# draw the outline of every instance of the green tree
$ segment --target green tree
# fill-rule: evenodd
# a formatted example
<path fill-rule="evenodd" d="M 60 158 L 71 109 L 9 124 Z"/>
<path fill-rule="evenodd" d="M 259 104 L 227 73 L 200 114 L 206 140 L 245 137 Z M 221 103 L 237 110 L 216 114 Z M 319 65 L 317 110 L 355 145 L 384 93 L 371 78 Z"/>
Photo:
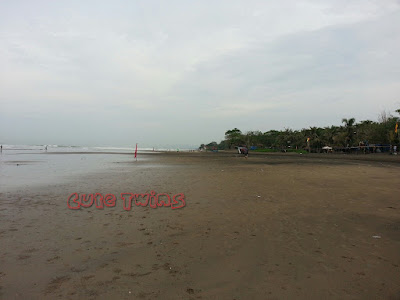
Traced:
<path fill-rule="evenodd" d="M 244 134 L 237 128 L 232 129 L 225 132 L 225 139 L 218 144 L 218 149 L 226 149 L 245 144 L 249 146 L 254 146 L 279 149 L 288 147 L 288 146 L 301 148 L 305 148 L 307 145 L 306 141 L 309 136 L 310 140 L 310 145 L 312 149 L 317 150 L 326 145 L 335 147 L 354 146 L 364 141 L 370 144 L 399 144 L 399 134 L 394 132 L 396 123 L 400 122 L 400 118 L 392 116 L 389 112 L 384 111 L 379 114 L 377 121 L 366 120 L 356 124 L 355 118 L 342 119 L 343 126 L 334 126 L 322 128 L 316 127 L 311 127 L 307 129 L 295 130 L 287 128 L 281 131 L 272 130 L 262 133 L 259 131 L 250 131 Z M 396 113 L 400 114 L 400 109 L 396 109 Z"/>
<path fill-rule="evenodd" d="M 263 145 L 268 148 L 277 148 L 279 143 L 278 138 L 280 134 L 280 132 L 276 130 L 271 130 L 269 131 L 264 133 L 262 138 L 263 142 Z"/>
<path fill-rule="evenodd" d="M 346 133 L 346 145 L 352 146 L 354 138 L 354 130 L 355 118 L 351 118 L 349 119 L 343 118 L 342 121 L 343 124 L 344 122 L 344 129 Z"/>
<path fill-rule="evenodd" d="M 218 149 L 218 145 L 217 142 L 214 141 L 206 145 L 207 146 L 207 150 L 211 150 Z"/>
<path fill-rule="evenodd" d="M 310 146 L 311 148 L 320 152 L 323 146 L 323 138 L 322 140 L 323 134 L 323 128 L 315 127 L 310 127 L 310 129 L 306 130 L 306 136 L 310 138 Z"/>
<path fill-rule="evenodd" d="M 248 147 L 253 146 L 262 146 L 262 135 L 263 135 L 261 131 L 248 131 L 244 136 L 244 138 Z"/>
<path fill-rule="evenodd" d="M 230 149 L 233 147 L 231 146 L 236 146 L 241 144 L 244 142 L 243 139 L 242 133 L 238 128 L 234 128 L 234 129 L 226 131 L 225 134 L 225 138 L 227 141 Z"/>

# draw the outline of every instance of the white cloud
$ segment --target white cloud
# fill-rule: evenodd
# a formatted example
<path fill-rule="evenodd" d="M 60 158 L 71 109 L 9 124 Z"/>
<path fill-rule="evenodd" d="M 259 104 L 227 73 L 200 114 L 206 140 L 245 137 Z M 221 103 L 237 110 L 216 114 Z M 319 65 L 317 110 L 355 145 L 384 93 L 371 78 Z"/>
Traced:
<path fill-rule="evenodd" d="M 140 137 L 150 145 L 164 139 L 172 143 L 199 143 L 209 135 L 215 137 L 215 131 L 225 132 L 240 117 L 249 129 L 277 129 L 290 126 L 299 127 L 339 122 L 342 112 L 353 109 L 355 117 L 371 116 L 382 104 L 388 109 L 396 109 L 400 78 L 397 55 L 400 49 L 400 5 L 398 1 L 343 1 L 235 1 L 188 1 L 79 2 L 60 2 L 34 1 L 3 3 L 0 12 L 0 101 L 2 122 L 15 125 L 15 116 L 20 115 L 18 128 L 24 124 L 24 118 L 30 114 L 40 117 L 35 124 L 53 122 L 53 129 L 66 128 L 72 114 L 84 115 L 89 122 L 101 116 L 115 121 L 100 126 L 96 135 L 91 130 L 91 142 L 103 140 L 113 127 L 127 126 L 126 133 L 132 134 L 135 124 L 140 121 Z M 75 134 L 84 123 L 72 123 L 69 127 L 74 134 L 64 133 L 65 143 L 84 144 L 88 137 L 84 132 L 79 137 Z M 26 137 L 20 129 L 17 135 L 10 126 L 7 132 L 0 132 L 0 139 L 23 143 Z M 129 119 L 129 115 L 135 115 L 136 123 L 128 121 L 121 123 L 118 118 Z M 180 130 L 183 121 L 187 131 Z M 123 133 L 119 140 L 124 144 Z M 37 126 L 28 121 L 30 127 Z"/>

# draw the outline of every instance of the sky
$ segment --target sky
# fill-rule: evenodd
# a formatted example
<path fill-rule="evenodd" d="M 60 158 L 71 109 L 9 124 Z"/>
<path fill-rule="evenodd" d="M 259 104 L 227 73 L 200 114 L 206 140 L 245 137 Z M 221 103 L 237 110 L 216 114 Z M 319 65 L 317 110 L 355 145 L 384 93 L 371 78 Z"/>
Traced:
<path fill-rule="evenodd" d="M 400 106 L 400 0 L 378 0 L 258 1 L 254 0 L 188 1 L 118 1 L 40 1 L 2 0 L 0 4 L 0 144 L 48 144 L 94 146 L 129 146 L 137 143 L 143 147 L 197 147 L 202 143 L 223 140 L 225 131 L 237 127 L 243 131 L 297 129 L 319 126 L 340 125 L 342 118 L 354 117 L 357 121 L 378 119 L 378 115 L 384 110 L 393 114 Z"/>

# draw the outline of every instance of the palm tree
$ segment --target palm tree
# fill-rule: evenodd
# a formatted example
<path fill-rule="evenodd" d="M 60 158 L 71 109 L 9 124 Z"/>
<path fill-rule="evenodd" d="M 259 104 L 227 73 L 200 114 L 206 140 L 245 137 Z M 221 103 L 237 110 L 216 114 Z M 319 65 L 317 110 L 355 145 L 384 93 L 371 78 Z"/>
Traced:
<path fill-rule="evenodd" d="M 320 150 L 323 146 L 323 142 L 322 138 L 323 134 L 323 128 L 315 127 L 310 127 L 309 129 L 305 129 L 304 132 L 305 136 L 305 140 L 306 142 L 307 138 L 310 138 L 309 144 L 311 148 L 316 150 L 319 152 Z"/>
<path fill-rule="evenodd" d="M 348 145 L 352 146 L 353 141 L 353 137 L 355 133 L 354 130 L 355 118 L 352 118 L 348 119 L 344 118 L 342 119 L 342 123 L 344 123 L 344 125 L 346 133 L 346 140 L 348 144 Z"/>
<path fill-rule="evenodd" d="M 325 127 L 323 131 L 323 143 L 327 146 L 333 146 L 335 143 L 335 137 L 338 133 L 340 128 L 337 126 L 332 126 L 330 127 Z"/>

